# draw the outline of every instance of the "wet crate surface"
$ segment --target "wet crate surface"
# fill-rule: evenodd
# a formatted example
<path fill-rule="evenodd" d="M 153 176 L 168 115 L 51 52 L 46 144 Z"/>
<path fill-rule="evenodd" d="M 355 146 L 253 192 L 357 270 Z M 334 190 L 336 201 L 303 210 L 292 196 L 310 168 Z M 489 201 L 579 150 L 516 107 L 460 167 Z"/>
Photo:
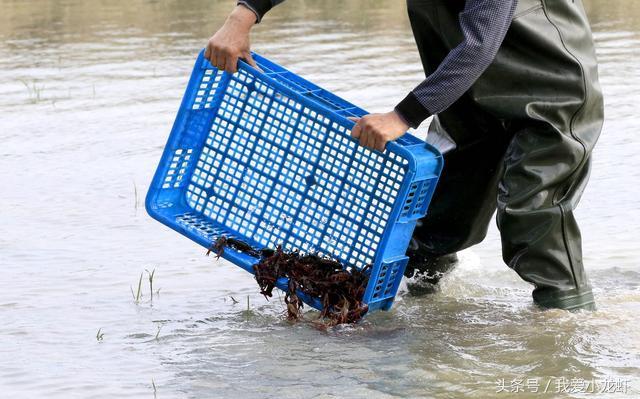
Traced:
<path fill-rule="evenodd" d="M 417 219 L 425 215 L 442 167 L 442 160 L 438 151 L 409 134 L 388 145 L 383 153 L 361 147 L 349 136 L 353 123 L 345 117 L 365 115 L 364 111 L 260 56 L 254 56 L 262 71 L 258 71 L 243 63 L 235 75 L 221 72 L 211 66 L 200 53 L 173 129 L 147 197 L 147 209 L 151 216 L 206 247 L 222 235 L 239 239 L 259 248 L 282 246 L 286 250 L 298 250 L 330 256 L 351 267 L 373 266 L 364 300 L 371 309 L 388 308 L 392 303 L 407 260 L 404 254 Z M 226 258 L 250 272 L 257 259 L 230 249 L 224 252 Z M 319 308 L 317 299 L 301 295 L 302 299 Z M 279 287 L 286 288 L 286 281 L 279 281 Z"/>

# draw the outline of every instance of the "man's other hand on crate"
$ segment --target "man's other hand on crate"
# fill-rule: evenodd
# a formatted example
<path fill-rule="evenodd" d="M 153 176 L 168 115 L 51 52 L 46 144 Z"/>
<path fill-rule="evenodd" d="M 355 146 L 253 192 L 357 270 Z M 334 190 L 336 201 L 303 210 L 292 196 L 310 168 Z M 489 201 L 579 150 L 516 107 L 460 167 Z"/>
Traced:
<path fill-rule="evenodd" d="M 205 58 L 209 60 L 211 64 L 220 70 L 224 70 L 229 73 L 236 73 L 238 68 L 237 65 L 239 59 L 243 59 L 252 66 L 258 68 L 250 53 L 250 29 L 256 22 L 256 15 L 246 7 L 237 6 L 228 17 L 223 25 L 209 40 L 205 50 Z"/>
<path fill-rule="evenodd" d="M 383 151 L 388 141 L 392 141 L 400 137 L 409 129 L 409 125 L 394 111 L 386 113 L 365 115 L 361 118 L 348 118 L 356 122 L 351 133 L 352 137 L 359 139 L 360 144 L 366 147 L 380 151 Z"/>

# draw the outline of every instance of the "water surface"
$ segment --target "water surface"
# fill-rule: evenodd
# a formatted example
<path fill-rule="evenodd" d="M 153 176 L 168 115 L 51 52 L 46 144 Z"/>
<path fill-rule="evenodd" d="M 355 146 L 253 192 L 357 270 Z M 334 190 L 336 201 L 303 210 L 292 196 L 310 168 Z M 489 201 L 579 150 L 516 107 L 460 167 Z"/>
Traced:
<path fill-rule="evenodd" d="M 223 20 L 234 1 L 196 0 L 180 1 L 0 0 L 0 271 L 0 388 L 3 397 L 98 398 L 154 397 L 164 398 L 261 397 L 509 397 L 510 393 L 498 392 L 500 382 L 537 381 L 547 394 L 520 393 L 521 397 L 639 397 L 640 385 L 640 283 L 638 239 L 640 235 L 640 150 L 638 108 L 640 85 L 640 4 L 631 0 L 591 0 L 586 2 L 594 29 L 606 102 L 606 124 L 596 152 L 592 178 L 577 214 L 583 230 L 586 262 L 600 309 L 593 313 L 541 312 L 531 304 L 530 288 L 501 262 L 497 231 L 493 226 L 485 243 L 462 254 L 462 265 L 444 281 L 441 293 L 420 299 L 402 296 L 392 312 L 374 314 L 361 325 L 322 333 L 304 324 L 291 326 L 283 319 L 281 299 L 267 302 L 257 294 L 256 282 L 240 268 L 205 257 L 203 249 L 150 219 L 143 210 L 143 199 L 170 129 L 197 52 Z M 272 12 L 254 32 L 254 49 L 369 110 L 387 111 L 424 77 L 401 0 L 291 1 Z M 603 394 L 556 393 L 560 380 L 625 382 L 627 393 Z M 155 269 L 154 289 L 160 289 L 151 303 L 145 269 Z M 131 295 L 144 271 L 143 299 L 135 305 Z M 96 337 L 99 328 L 104 335 L 99 343 Z"/>

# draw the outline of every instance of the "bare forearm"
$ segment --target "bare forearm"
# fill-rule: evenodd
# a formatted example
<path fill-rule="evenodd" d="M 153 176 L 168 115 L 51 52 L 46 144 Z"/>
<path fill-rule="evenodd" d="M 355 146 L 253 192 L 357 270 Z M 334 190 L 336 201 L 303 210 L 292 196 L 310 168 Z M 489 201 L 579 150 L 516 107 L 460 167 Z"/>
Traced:
<path fill-rule="evenodd" d="M 254 13 L 249 9 L 241 5 L 237 5 L 227 18 L 224 24 L 230 23 L 235 24 L 238 28 L 249 32 L 252 27 L 257 23 L 257 19 Z"/>
<path fill-rule="evenodd" d="M 222 27 L 210 38 L 205 51 L 205 57 L 216 67 L 221 70 L 225 70 L 230 73 L 235 73 L 237 70 L 238 59 L 243 59 L 255 67 L 255 64 L 251 56 L 250 49 L 250 31 L 253 25 L 257 23 L 257 18 L 253 11 L 239 4 L 230 14 Z"/>

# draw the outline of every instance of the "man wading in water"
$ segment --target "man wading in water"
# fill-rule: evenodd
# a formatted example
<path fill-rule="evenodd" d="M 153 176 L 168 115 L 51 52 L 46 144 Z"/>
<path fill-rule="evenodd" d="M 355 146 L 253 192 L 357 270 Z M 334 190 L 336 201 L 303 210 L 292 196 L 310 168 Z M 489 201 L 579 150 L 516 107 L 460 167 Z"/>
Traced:
<path fill-rule="evenodd" d="M 428 215 L 418 224 L 408 253 L 410 260 L 405 275 L 419 275 L 409 290 L 416 294 L 428 292 L 457 261 L 456 252 L 483 241 L 493 212 L 497 209 L 497 223 L 501 233 L 504 261 L 524 279 L 534 285 L 533 300 L 544 308 L 594 309 L 594 297 L 583 267 L 580 233 L 573 212 L 587 183 L 591 164 L 590 155 L 600 133 L 603 119 L 603 106 L 591 33 L 581 0 L 407 0 L 409 17 L 427 77 L 389 113 L 366 115 L 358 121 L 351 134 L 364 146 L 383 150 L 387 141 L 394 140 L 429 117 L 435 115 L 429 129 L 430 134 L 448 135 L 458 147 L 445 155 L 445 166 Z M 271 8 L 284 0 L 244 0 L 239 2 L 222 27 L 209 41 L 205 56 L 220 69 L 235 73 L 239 57 L 253 64 L 250 54 L 249 31 Z"/>

